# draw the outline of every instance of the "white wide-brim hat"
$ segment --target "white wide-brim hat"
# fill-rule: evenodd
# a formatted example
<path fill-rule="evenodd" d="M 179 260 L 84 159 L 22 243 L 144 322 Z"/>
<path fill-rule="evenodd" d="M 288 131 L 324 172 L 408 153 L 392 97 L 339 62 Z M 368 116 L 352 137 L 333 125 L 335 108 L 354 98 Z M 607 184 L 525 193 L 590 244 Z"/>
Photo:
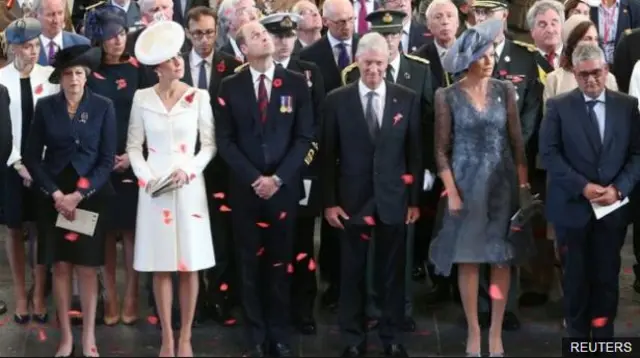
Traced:
<path fill-rule="evenodd" d="M 135 57 L 142 64 L 151 66 L 160 64 L 178 55 L 185 41 L 185 33 L 183 27 L 173 21 L 163 21 L 152 22 L 147 28 L 142 31 L 135 44 Z"/>

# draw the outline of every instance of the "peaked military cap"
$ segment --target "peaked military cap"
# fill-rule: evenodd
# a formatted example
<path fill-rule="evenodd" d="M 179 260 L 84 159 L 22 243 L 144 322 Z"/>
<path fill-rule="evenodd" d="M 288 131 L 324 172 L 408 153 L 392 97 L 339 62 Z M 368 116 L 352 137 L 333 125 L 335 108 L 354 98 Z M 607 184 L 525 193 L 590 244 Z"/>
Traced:
<path fill-rule="evenodd" d="M 367 21 L 371 23 L 371 31 L 377 32 L 381 34 L 393 34 L 402 32 L 403 24 L 403 20 L 407 15 L 404 11 L 390 10 L 376 10 L 378 11 L 371 12 L 366 18 Z"/>
<path fill-rule="evenodd" d="M 507 9 L 509 6 L 509 2 L 506 0 L 475 0 L 472 4 L 473 7 L 477 8 L 481 8 L 494 9 L 503 8 Z"/>
<path fill-rule="evenodd" d="M 297 24 L 301 19 L 298 15 L 291 13 L 281 12 L 279 13 L 275 13 L 264 17 L 260 19 L 260 23 L 265 27 L 268 32 L 275 35 L 288 36 L 292 36 L 297 28 Z"/>
<path fill-rule="evenodd" d="M 38 37 L 41 33 L 41 25 L 39 21 L 34 18 L 23 18 L 17 19 L 12 22 L 8 26 L 5 30 L 5 34 L 6 40 L 8 44 L 22 44 L 27 42 L 33 39 Z"/>

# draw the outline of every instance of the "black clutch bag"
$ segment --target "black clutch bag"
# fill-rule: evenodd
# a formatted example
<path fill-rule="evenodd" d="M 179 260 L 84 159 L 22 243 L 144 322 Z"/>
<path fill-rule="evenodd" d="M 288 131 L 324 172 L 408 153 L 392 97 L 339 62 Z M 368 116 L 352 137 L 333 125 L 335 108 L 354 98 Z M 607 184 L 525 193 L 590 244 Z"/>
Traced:
<path fill-rule="evenodd" d="M 532 198 L 532 200 L 530 204 L 524 207 L 521 207 L 512 217 L 510 221 L 510 228 L 511 232 L 518 232 L 522 231 L 525 226 L 529 224 L 532 218 L 539 214 L 543 214 L 544 206 L 542 200 L 539 199 L 539 194 L 535 194 Z"/>

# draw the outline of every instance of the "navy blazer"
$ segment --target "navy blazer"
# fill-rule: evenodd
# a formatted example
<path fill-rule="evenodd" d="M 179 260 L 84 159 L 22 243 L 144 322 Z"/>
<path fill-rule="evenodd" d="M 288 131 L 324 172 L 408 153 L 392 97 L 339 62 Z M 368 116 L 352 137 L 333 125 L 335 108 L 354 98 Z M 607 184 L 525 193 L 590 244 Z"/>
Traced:
<path fill-rule="evenodd" d="M 90 41 L 84 36 L 69 32 L 63 30 L 62 37 L 62 44 L 63 48 L 71 47 L 77 45 L 89 45 Z M 45 66 L 50 65 L 47 57 L 48 53 L 48 48 L 45 47 L 40 40 L 40 47 L 41 47 L 39 55 L 38 64 Z"/>
<path fill-rule="evenodd" d="M 231 168 L 231 186 L 248 190 L 253 197 L 257 198 L 250 185 L 262 175 L 276 175 L 282 180 L 284 190 L 290 190 L 295 197 L 297 205 L 301 183 L 300 174 L 314 137 L 314 110 L 306 78 L 301 75 L 287 69 L 276 67 L 269 101 L 266 124 L 261 123 L 256 95 L 250 70 L 241 71 L 222 80 L 216 107 L 216 139 L 219 153 Z M 293 110 L 289 113 L 281 113 L 282 101 L 289 99 Z M 280 79 L 281 86 L 274 85 Z"/>
<path fill-rule="evenodd" d="M 422 157 L 420 100 L 414 91 L 403 86 L 386 81 L 386 91 L 381 130 L 375 140 L 370 136 L 358 87 L 360 80 L 332 91 L 327 97 L 323 108 L 324 112 L 320 145 L 321 155 L 324 208 L 339 206 L 350 216 L 350 223 L 364 225 L 364 217 L 373 216 L 376 212 L 384 224 L 404 224 L 408 206 L 417 206 L 423 175 Z M 405 183 L 403 179 L 404 175 L 411 175 L 413 182 Z"/>
<path fill-rule="evenodd" d="M 63 91 L 40 99 L 36 105 L 34 118 L 30 129 L 24 161 L 31 174 L 43 193 L 48 196 L 59 190 L 53 178 L 70 163 L 79 176 L 87 179 L 90 184 L 88 188 L 77 188 L 85 198 L 94 194 L 108 182 L 113 168 L 117 139 L 115 112 L 112 101 L 85 88 L 85 92 L 74 118 L 70 120 Z"/>
<path fill-rule="evenodd" d="M 589 121 L 586 102 L 583 94 L 578 88 L 570 92 L 548 99 L 546 103 L 546 114 L 541 126 L 539 142 L 540 157 L 549 177 L 546 204 L 547 218 L 556 225 L 567 227 L 583 227 L 591 220 L 593 213 L 590 203 L 583 195 L 583 190 L 589 182 L 604 186 L 613 185 L 625 198 L 629 195 L 640 178 L 640 118 L 637 99 L 620 92 L 605 90 L 605 134 L 601 145 L 597 127 Z M 625 214 L 628 208 L 623 208 L 603 218 L 615 225 L 627 225 L 628 221 Z"/>
<path fill-rule="evenodd" d="M 640 27 L 640 3 L 636 0 L 619 0 L 618 16 L 615 40 L 616 45 L 619 42 L 624 32 L 633 29 Z M 590 8 L 590 17 L 599 33 L 599 6 Z M 602 36 L 600 40 L 602 41 Z"/>

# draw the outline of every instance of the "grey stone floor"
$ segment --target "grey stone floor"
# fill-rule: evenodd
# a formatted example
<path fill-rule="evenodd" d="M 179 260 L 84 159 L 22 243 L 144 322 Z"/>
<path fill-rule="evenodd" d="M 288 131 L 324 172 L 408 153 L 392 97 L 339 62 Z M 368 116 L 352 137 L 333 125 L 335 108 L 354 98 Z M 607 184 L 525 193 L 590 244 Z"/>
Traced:
<path fill-rule="evenodd" d="M 407 348 L 411 356 L 463 356 L 466 330 L 462 325 L 460 308 L 453 304 L 440 307 L 428 307 L 420 302 L 424 286 L 417 283 L 416 292 L 417 313 L 415 317 L 418 323 L 418 330 L 407 338 Z M 52 325 L 42 327 L 33 326 L 26 328 L 17 325 L 11 320 L 12 304 L 11 280 L 4 247 L 5 229 L 1 228 L 0 235 L 0 297 L 9 303 L 9 313 L 0 318 L 0 357 L 39 356 L 53 356 L 59 335 Z M 545 307 L 520 311 L 523 324 L 521 331 L 504 334 L 505 352 L 510 356 L 560 356 L 560 339 L 562 332 L 558 319 L 550 318 Z M 150 357 L 157 356 L 160 340 L 159 331 L 144 319 L 136 326 L 97 327 L 98 349 L 103 356 L 122 357 Z M 243 348 L 241 326 L 226 329 L 211 322 L 194 330 L 194 350 L 197 356 L 239 356 Z M 623 269 L 621 273 L 621 285 L 622 289 L 619 317 L 617 321 L 617 335 L 621 337 L 640 337 L 639 305 L 632 289 L 633 278 L 631 267 L 634 261 L 632 254 L 630 239 L 624 249 Z M 319 357 L 339 355 L 342 348 L 336 322 L 336 315 L 321 311 L 317 315 L 319 323 L 317 336 L 297 336 L 293 341 L 299 356 Z M 371 356 L 381 356 L 382 352 L 376 334 L 372 331 L 369 350 Z M 142 317 L 146 317 L 148 310 L 144 307 Z M 80 336 L 79 329 L 76 336 Z"/>

